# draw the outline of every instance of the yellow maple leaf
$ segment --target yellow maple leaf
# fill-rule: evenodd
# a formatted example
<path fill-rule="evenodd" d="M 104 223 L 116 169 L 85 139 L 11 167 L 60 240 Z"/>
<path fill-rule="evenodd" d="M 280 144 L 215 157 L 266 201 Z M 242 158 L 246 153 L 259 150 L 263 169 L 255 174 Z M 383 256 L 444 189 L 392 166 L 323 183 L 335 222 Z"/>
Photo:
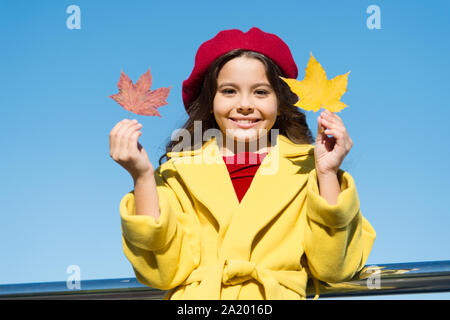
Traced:
<path fill-rule="evenodd" d="M 288 84 L 292 92 L 293 92 L 301 99 L 294 105 L 307 110 L 318 111 L 322 107 L 332 112 L 338 112 L 348 106 L 340 101 L 341 96 L 347 91 L 347 83 L 349 71 L 345 74 L 336 76 L 336 77 L 328 81 L 325 71 L 313 56 L 312 52 L 305 72 L 305 78 L 301 81 L 294 79 L 279 77 L 282 79 Z"/>

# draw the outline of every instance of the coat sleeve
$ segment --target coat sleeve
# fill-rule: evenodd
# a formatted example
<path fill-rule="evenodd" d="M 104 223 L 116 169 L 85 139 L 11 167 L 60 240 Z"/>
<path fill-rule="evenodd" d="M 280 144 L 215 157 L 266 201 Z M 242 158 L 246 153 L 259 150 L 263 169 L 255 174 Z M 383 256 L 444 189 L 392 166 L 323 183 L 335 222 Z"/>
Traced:
<path fill-rule="evenodd" d="M 144 285 L 163 290 L 168 290 L 177 286 L 186 279 L 199 262 L 199 248 L 196 244 L 196 235 L 199 233 L 197 229 L 196 217 L 183 211 L 177 196 L 164 179 L 160 173 L 160 168 L 155 171 L 155 175 L 160 211 L 160 216 L 157 222 L 153 217 L 144 215 L 136 215 L 135 208 L 134 190 L 125 195 L 120 202 L 120 211 L 123 249 L 125 255 L 133 267 L 137 280 Z"/>
<path fill-rule="evenodd" d="M 338 197 L 338 203 L 331 206 L 319 193 L 316 170 L 314 168 L 310 173 L 308 178 L 306 206 L 307 210 L 304 243 L 303 242 L 309 270 L 316 279 L 326 282 L 335 283 L 349 280 L 365 266 L 376 236 L 375 231 L 368 221 L 361 214 L 358 197 L 354 181 L 350 174 L 341 170 L 337 173 L 340 182 L 341 192 Z"/>

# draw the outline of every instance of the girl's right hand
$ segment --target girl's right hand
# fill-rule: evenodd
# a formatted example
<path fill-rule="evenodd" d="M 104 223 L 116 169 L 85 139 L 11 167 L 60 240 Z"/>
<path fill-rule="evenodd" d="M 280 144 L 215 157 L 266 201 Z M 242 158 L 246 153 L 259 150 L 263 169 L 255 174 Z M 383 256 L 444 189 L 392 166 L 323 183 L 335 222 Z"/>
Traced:
<path fill-rule="evenodd" d="M 110 156 L 118 163 L 129 172 L 135 181 L 139 178 L 149 175 L 153 175 L 153 167 L 144 148 L 139 144 L 138 139 L 141 136 L 142 132 L 137 130 L 142 129 L 142 124 L 135 120 L 124 119 L 116 124 L 109 134 L 110 150 Z"/>

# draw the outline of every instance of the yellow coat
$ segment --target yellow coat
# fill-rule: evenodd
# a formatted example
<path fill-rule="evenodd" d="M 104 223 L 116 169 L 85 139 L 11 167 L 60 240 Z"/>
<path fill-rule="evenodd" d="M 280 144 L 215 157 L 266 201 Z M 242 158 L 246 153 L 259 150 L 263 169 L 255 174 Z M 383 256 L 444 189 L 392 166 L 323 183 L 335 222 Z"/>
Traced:
<path fill-rule="evenodd" d="M 341 190 L 337 205 L 331 205 L 319 195 L 314 158 L 314 146 L 307 144 L 295 144 L 280 133 L 276 144 L 265 158 L 255 175 L 250 187 L 240 204 L 236 195 L 228 172 L 214 137 L 197 150 L 168 153 L 172 158 L 154 170 L 161 214 L 157 223 L 151 216 L 135 215 L 134 190 L 124 196 L 120 203 L 121 224 L 124 253 L 132 265 L 138 281 L 151 287 L 169 291 L 165 299 L 304 299 L 308 277 L 332 283 L 348 280 L 365 265 L 376 235 L 372 225 L 361 215 L 358 196 L 353 179 L 347 172 L 339 171 Z"/>

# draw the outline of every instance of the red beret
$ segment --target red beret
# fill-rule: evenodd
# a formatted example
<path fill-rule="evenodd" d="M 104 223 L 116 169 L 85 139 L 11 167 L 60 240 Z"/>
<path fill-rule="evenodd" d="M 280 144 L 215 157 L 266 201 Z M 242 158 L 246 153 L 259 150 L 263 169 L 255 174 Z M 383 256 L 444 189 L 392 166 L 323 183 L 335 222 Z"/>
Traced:
<path fill-rule="evenodd" d="M 196 54 L 194 67 L 192 72 L 188 79 L 183 82 L 182 91 L 183 103 L 187 112 L 188 106 L 197 98 L 205 73 L 212 62 L 219 57 L 226 53 L 235 49 L 241 49 L 254 51 L 262 54 L 273 60 L 279 66 L 283 72 L 285 77 L 297 79 L 298 74 L 298 70 L 289 48 L 277 35 L 264 32 L 258 28 L 253 27 L 246 33 L 236 29 L 220 31 L 215 37 L 201 44 Z"/>

